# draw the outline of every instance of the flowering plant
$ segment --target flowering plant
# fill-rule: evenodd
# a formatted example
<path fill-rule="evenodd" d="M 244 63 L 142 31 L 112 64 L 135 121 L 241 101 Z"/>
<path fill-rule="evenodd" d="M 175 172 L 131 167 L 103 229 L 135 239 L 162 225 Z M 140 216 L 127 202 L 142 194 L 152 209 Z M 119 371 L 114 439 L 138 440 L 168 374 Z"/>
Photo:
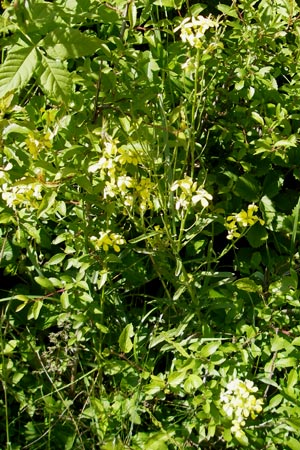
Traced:
<path fill-rule="evenodd" d="M 246 425 L 246 421 L 249 416 L 253 419 L 262 411 L 263 399 L 257 399 L 254 394 L 258 389 L 251 380 L 246 379 L 245 381 L 238 379 L 234 379 L 227 384 L 226 389 L 222 391 L 220 399 L 223 405 L 223 409 L 225 413 L 232 422 L 231 430 L 238 440 L 245 438 L 245 434 L 242 428 Z"/>

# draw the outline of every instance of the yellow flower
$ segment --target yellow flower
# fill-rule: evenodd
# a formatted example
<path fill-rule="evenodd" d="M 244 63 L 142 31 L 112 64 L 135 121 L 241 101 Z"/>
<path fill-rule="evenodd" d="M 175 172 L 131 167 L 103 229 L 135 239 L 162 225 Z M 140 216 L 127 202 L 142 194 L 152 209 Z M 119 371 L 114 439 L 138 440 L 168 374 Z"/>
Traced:
<path fill-rule="evenodd" d="M 178 27 L 174 29 L 175 32 L 181 29 L 181 39 L 183 42 L 187 42 L 190 46 L 198 48 L 202 47 L 202 41 L 205 34 L 208 29 L 217 26 L 215 22 L 209 18 L 200 15 L 196 18 L 192 17 L 185 18 L 182 22 Z"/>
<path fill-rule="evenodd" d="M 247 228 L 245 227 L 251 226 L 258 222 L 262 225 L 264 225 L 264 221 L 254 214 L 254 213 L 258 211 L 258 206 L 252 203 L 253 204 L 248 205 L 247 211 L 242 210 L 238 213 L 228 216 L 226 220 L 227 223 L 225 225 L 228 230 L 228 234 L 227 239 L 232 240 L 232 239 L 240 237 L 241 234 L 238 231 L 238 226 L 242 227 Z"/>
<path fill-rule="evenodd" d="M 39 133 L 35 133 L 31 130 L 28 134 L 27 139 L 26 137 L 25 142 L 30 153 L 33 158 L 35 159 L 39 156 L 38 155 L 41 150 L 46 148 L 50 149 L 52 146 L 52 137 L 50 132 L 49 131 L 44 134 L 45 135 L 40 136 Z"/>
<path fill-rule="evenodd" d="M 29 207 L 38 208 L 41 200 L 42 200 L 42 192 L 43 188 L 42 184 L 38 183 L 26 183 L 26 179 L 24 179 L 24 183 L 17 184 L 9 187 L 8 183 L 4 183 L 1 187 L 0 190 L 3 199 L 6 203 L 8 207 L 22 206 Z"/>
<path fill-rule="evenodd" d="M 115 252 L 120 252 L 120 245 L 122 245 L 126 243 L 125 239 L 120 235 L 115 233 L 113 233 L 109 230 L 105 231 L 100 231 L 98 239 L 96 236 L 92 236 L 90 239 L 93 244 L 94 245 L 96 250 L 100 250 L 102 248 L 105 252 L 109 251 L 110 246 L 111 247 L 113 248 Z"/>
<path fill-rule="evenodd" d="M 171 187 L 171 191 L 176 191 L 181 190 L 180 196 L 177 196 L 175 207 L 177 210 L 182 209 L 187 209 L 191 204 L 195 205 L 200 202 L 203 208 L 205 208 L 209 205 L 209 201 L 213 199 L 212 195 L 210 194 L 204 189 L 197 186 L 197 182 L 190 177 L 185 175 L 184 179 L 177 180 L 173 183 Z"/>
<path fill-rule="evenodd" d="M 121 165 L 130 164 L 137 166 L 141 161 L 141 159 L 137 153 L 131 149 L 129 149 L 126 147 L 122 147 L 118 149 L 118 151 L 119 155 L 116 157 L 116 161 L 120 163 Z"/>
<path fill-rule="evenodd" d="M 244 433 L 242 429 L 246 424 L 246 420 L 250 415 L 253 419 L 262 411 L 263 399 L 257 399 L 253 393 L 257 392 L 258 389 L 251 380 L 247 380 L 243 381 L 239 379 L 235 379 L 227 384 L 226 390 L 221 393 L 220 399 L 223 404 L 223 410 L 228 417 L 232 420 L 232 424 L 231 431 L 237 438 L 242 437 Z"/>

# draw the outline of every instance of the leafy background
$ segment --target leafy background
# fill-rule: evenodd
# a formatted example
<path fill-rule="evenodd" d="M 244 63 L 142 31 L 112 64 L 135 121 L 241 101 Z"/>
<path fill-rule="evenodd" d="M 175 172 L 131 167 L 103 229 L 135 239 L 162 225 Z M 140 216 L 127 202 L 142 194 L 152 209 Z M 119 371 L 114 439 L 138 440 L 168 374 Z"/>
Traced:
<path fill-rule="evenodd" d="M 16 2 L 2 1 L 0 86 L 1 118 L 1 197 L 0 202 L 1 336 L 1 447 L 7 449 L 195 449 L 256 448 L 299 450 L 300 409 L 299 404 L 299 323 L 298 254 L 299 192 L 299 6 L 292 0 L 229 1 L 224 3 L 173 0 L 137 1 L 59 0 L 55 2 L 20 0 Z M 222 407 L 222 394 L 232 379 L 252 380 L 258 389 L 256 396 L 263 399 L 263 409 L 256 417 L 246 418 L 241 436 L 232 432 L 232 421 Z M 213 21 L 196 48 L 181 40 L 180 27 L 184 19 L 201 15 Z M 249 208 L 253 203 L 257 209 L 255 221 L 249 219 Z M 235 224 L 237 235 L 229 240 L 230 223 Z"/>

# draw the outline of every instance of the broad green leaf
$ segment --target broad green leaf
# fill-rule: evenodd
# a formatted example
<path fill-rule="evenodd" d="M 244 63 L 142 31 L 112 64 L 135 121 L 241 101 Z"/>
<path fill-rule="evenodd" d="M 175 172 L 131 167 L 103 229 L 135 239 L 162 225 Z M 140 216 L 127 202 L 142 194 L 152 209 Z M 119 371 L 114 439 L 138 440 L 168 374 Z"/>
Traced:
<path fill-rule="evenodd" d="M 299 440 L 296 439 L 292 437 L 289 437 L 286 441 L 286 445 L 292 450 L 300 450 L 300 444 Z"/>
<path fill-rule="evenodd" d="M 47 289 L 52 289 L 53 287 L 53 285 L 49 279 L 45 277 L 41 276 L 37 276 L 33 278 L 39 285 Z"/>
<path fill-rule="evenodd" d="M 79 29 L 69 28 L 65 29 L 60 27 L 50 32 L 43 40 L 41 44 L 45 49 L 48 56 L 54 59 L 58 58 L 62 60 L 66 59 L 82 57 L 92 55 L 102 46 L 102 41 L 96 37 L 85 34 L 78 30 Z"/>
<path fill-rule="evenodd" d="M 190 374 L 187 378 L 184 384 L 184 388 L 185 392 L 190 393 L 191 393 L 198 389 L 203 383 L 201 379 L 198 375 L 194 374 Z"/>
<path fill-rule="evenodd" d="M 4 63 L 0 67 L 0 98 L 5 96 L 8 92 L 22 89 L 28 83 L 37 67 L 39 61 L 36 48 L 31 46 L 23 47 L 18 46 L 13 48 L 9 53 Z"/>
<path fill-rule="evenodd" d="M 49 97 L 59 102 L 67 103 L 70 97 L 72 84 L 70 75 L 62 63 L 58 60 L 54 60 L 44 56 L 42 58 L 42 67 L 40 77 L 40 86 Z"/>
<path fill-rule="evenodd" d="M 264 120 L 257 112 L 253 111 L 252 111 L 251 115 L 253 119 L 261 125 L 264 126 Z"/>
<path fill-rule="evenodd" d="M 251 247 L 256 248 L 261 247 L 267 241 L 269 236 L 267 231 L 266 228 L 259 223 L 258 222 L 252 226 L 248 231 L 246 235 L 246 238 L 251 246 Z"/>
<path fill-rule="evenodd" d="M 271 350 L 272 352 L 276 352 L 282 349 L 288 347 L 286 346 L 290 345 L 287 339 L 284 338 L 277 335 L 275 335 L 275 336 L 271 341 Z"/>
<path fill-rule="evenodd" d="M 184 371 L 179 371 L 181 372 L 175 371 L 177 372 L 171 372 L 168 378 L 168 382 L 172 387 L 176 387 L 182 383 L 186 378 L 186 372 Z"/>
<path fill-rule="evenodd" d="M 67 309 L 68 308 L 70 304 L 69 300 L 69 296 L 68 291 L 65 290 L 61 295 L 60 297 L 60 301 L 63 309 Z"/>
<path fill-rule="evenodd" d="M 217 4 L 217 9 L 221 11 L 223 13 L 229 16 L 234 18 L 238 18 L 238 15 L 236 9 L 227 5 L 223 4 L 219 4 L 218 6 Z"/>
<path fill-rule="evenodd" d="M 133 326 L 131 323 L 127 325 L 126 326 L 123 330 L 119 338 L 119 344 L 120 348 L 123 353 L 128 353 L 132 350 L 133 346 L 133 344 L 131 338 L 134 335 Z"/>
<path fill-rule="evenodd" d="M 13 351 L 16 347 L 18 343 L 18 340 L 12 339 L 14 340 L 9 340 L 5 345 L 3 349 L 3 354 L 6 355 L 7 355 L 13 352 Z"/>
<path fill-rule="evenodd" d="M 234 189 L 235 193 L 241 197 L 243 199 L 247 201 L 252 202 L 258 201 L 259 195 L 259 187 L 257 179 L 248 174 L 245 174 L 238 178 L 238 181 L 237 181 Z"/>
<path fill-rule="evenodd" d="M 212 341 L 214 342 L 210 342 L 202 347 L 200 351 L 199 356 L 203 358 L 206 358 L 212 355 L 218 348 L 221 344 L 221 342 L 219 341 Z"/>
<path fill-rule="evenodd" d="M 256 282 L 249 278 L 242 278 L 234 282 L 234 284 L 240 289 L 249 292 L 260 292 L 261 290 L 261 286 L 256 283 Z"/>
<path fill-rule="evenodd" d="M 67 255 L 63 253 L 59 253 L 51 257 L 49 261 L 46 262 L 46 265 L 51 266 L 51 265 L 55 265 L 59 264 L 63 261 L 66 256 Z"/>
<path fill-rule="evenodd" d="M 293 357 L 288 357 L 286 358 L 282 358 L 278 360 L 275 361 L 275 366 L 278 368 L 294 367 L 297 366 L 298 363 L 297 358 Z"/>

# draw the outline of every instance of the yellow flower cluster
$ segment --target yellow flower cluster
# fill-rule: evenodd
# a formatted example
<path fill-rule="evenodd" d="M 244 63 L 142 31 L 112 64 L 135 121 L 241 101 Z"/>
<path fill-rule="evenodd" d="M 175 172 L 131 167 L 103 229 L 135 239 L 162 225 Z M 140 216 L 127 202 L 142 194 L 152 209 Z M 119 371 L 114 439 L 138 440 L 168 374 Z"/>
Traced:
<path fill-rule="evenodd" d="M 226 220 L 227 221 L 226 225 L 225 225 L 228 231 L 227 239 L 232 240 L 235 238 L 238 238 L 242 235 L 239 231 L 239 227 L 245 228 L 253 225 L 257 222 L 264 226 L 264 221 L 254 214 L 258 211 L 258 206 L 254 204 L 249 204 L 247 210 L 248 211 L 242 210 L 238 213 L 228 216 Z"/>
<path fill-rule="evenodd" d="M 186 42 L 192 47 L 201 48 L 203 38 L 207 30 L 212 27 L 216 26 L 215 22 L 209 18 L 199 15 L 197 18 L 193 17 L 188 17 L 183 20 L 179 27 L 174 29 L 175 32 L 181 29 L 181 40 L 186 43 Z"/>
<path fill-rule="evenodd" d="M 37 158 L 40 151 L 44 149 L 48 149 L 52 148 L 52 135 L 50 131 L 47 132 L 43 135 L 41 135 L 37 132 L 30 131 L 28 134 L 27 138 L 25 140 L 26 145 L 32 157 L 35 159 Z"/>
<path fill-rule="evenodd" d="M 194 181 L 190 176 L 185 176 L 185 178 L 174 182 L 171 187 L 171 191 L 176 191 L 177 194 L 175 206 L 177 210 L 187 210 L 190 206 L 195 205 L 200 202 L 203 208 L 206 208 L 209 204 L 213 197 L 204 189 L 198 186 L 196 181 Z"/>
<path fill-rule="evenodd" d="M 136 166 L 142 162 L 141 156 L 135 151 L 133 147 L 127 146 L 117 147 L 118 141 L 114 140 L 105 141 L 101 158 L 97 162 L 90 165 L 88 171 L 91 173 L 99 173 L 101 178 L 105 180 L 105 184 L 103 193 L 104 199 L 118 197 L 122 198 L 123 206 L 133 208 L 136 204 L 142 214 L 149 209 L 153 209 L 153 200 L 155 189 L 155 184 L 149 178 L 141 177 L 135 170 L 135 177 L 130 176 L 126 169 L 126 165 L 131 165 Z"/>
<path fill-rule="evenodd" d="M 102 231 L 99 233 L 99 237 L 93 236 L 90 239 L 94 246 L 96 250 L 98 250 L 102 249 L 106 252 L 108 251 L 111 246 L 113 248 L 115 252 L 120 252 L 120 246 L 125 244 L 126 242 L 124 238 L 119 234 L 111 232 L 110 230 L 105 230 L 107 231 Z"/>
<path fill-rule="evenodd" d="M 244 437 L 244 431 L 241 429 L 246 425 L 246 420 L 249 416 L 253 419 L 262 411 L 263 399 L 257 399 L 253 393 L 257 392 L 258 388 L 254 386 L 253 382 L 247 379 L 243 381 L 239 379 L 235 379 L 228 383 L 226 391 L 222 392 L 220 399 L 223 404 L 223 409 L 226 414 L 232 421 L 231 431 L 238 439 Z"/>
<path fill-rule="evenodd" d="M 8 207 L 22 206 L 29 207 L 38 208 L 40 200 L 42 200 L 42 192 L 43 186 L 39 183 L 25 183 L 23 184 L 17 184 L 12 186 L 7 183 L 2 184 L 0 191 L 2 195 L 2 198 L 6 203 Z"/>

